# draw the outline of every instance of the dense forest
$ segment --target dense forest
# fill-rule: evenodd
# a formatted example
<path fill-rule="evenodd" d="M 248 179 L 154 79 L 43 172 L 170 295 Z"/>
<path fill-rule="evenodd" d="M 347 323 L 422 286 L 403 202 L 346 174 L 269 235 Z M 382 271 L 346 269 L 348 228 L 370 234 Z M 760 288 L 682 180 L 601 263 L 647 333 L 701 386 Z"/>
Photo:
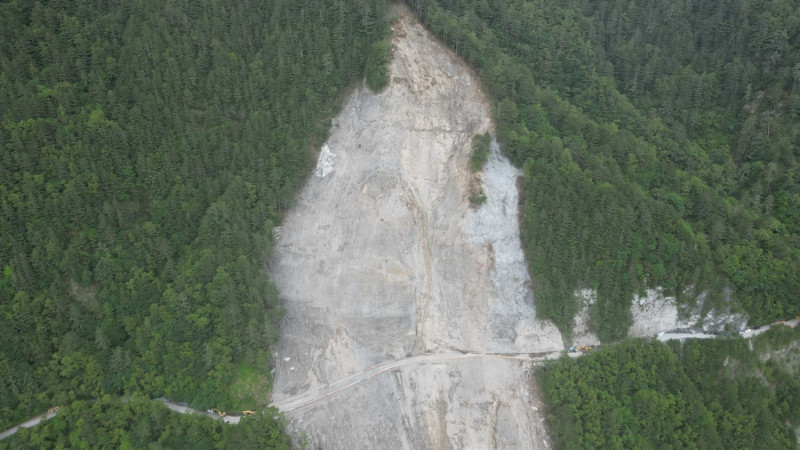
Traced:
<path fill-rule="evenodd" d="M 105 419 L 83 418 L 104 404 L 72 403 L 135 393 L 150 398 L 164 396 L 202 408 L 251 409 L 264 406 L 268 398 L 271 347 L 283 309 L 264 269 L 270 249 L 273 229 L 309 172 L 317 144 L 324 138 L 345 89 L 363 77 L 367 52 L 386 35 L 386 0 L 165 1 L 98 2 L 87 0 L 14 0 L 0 2 L 0 343 L 0 426 L 6 426 L 57 405 L 76 405 L 43 432 L 41 440 L 84 420 L 86 431 Z M 186 419 L 170 419 L 175 427 L 211 429 L 209 424 L 186 425 Z M 163 428 L 147 436 L 168 439 Z M 380 44 L 371 52 L 380 64 Z M 133 442 L 151 442 L 134 432 Z M 128 438 L 115 436 L 111 447 Z"/>
<path fill-rule="evenodd" d="M 9 440 L 11 446 L 78 446 L 106 441 L 110 447 L 232 447 L 288 445 L 269 412 L 230 428 L 204 418 L 176 416 L 148 398 L 164 396 L 202 408 L 249 409 L 265 406 L 269 388 L 270 352 L 282 313 L 276 290 L 264 274 L 274 229 L 313 165 L 313 158 L 348 87 L 365 76 L 371 89 L 380 90 L 388 81 L 387 0 L 154 1 L 6 0 L 0 1 L 0 428 L 61 404 L 58 418 Z M 722 304 L 728 288 L 737 307 L 757 323 L 800 314 L 800 39 L 800 11 L 794 2 L 758 0 L 692 1 L 568 0 L 557 5 L 519 0 L 407 0 L 417 17 L 475 69 L 495 104 L 496 133 L 505 153 L 524 170 L 522 232 L 540 315 L 554 320 L 567 337 L 579 304 L 573 293 L 580 288 L 597 289 L 592 325 L 604 341 L 624 337 L 630 323 L 629 307 L 632 294 L 657 285 L 687 302 L 707 290 L 706 308 Z M 800 396 L 796 373 L 758 359 L 741 339 L 666 345 L 629 341 L 576 361 L 562 361 L 542 372 L 542 388 L 553 406 L 551 425 L 556 441 L 566 447 L 676 445 L 704 441 L 711 447 L 793 446 L 787 423 L 797 427 Z M 766 355 L 796 338 L 784 329 L 755 342 L 755 349 Z"/>
<path fill-rule="evenodd" d="M 605 347 L 579 359 L 565 357 L 536 373 L 549 407 L 548 414 L 551 436 L 560 448 L 577 449 L 600 448 L 707 448 L 714 449 L 759 448 L 785 449 L 799 447 L 794 429 L 800 425 L 800 330 L 779 326 L 754 339 L 755 352 L 744 339 L 690 340 L 682 345 L 677 341 L 670 341 L 668 345 L 636 339 Z"/>
<path fill-rule="evenodd" d="M 758 0 L 692 1 L 568 0 L 557 4 L 516 0 L 407 0 L 414 12 L 436 35 L 474 67 L 495 104 L 496 134 L 507 156 L 524 168 L 522 228 L 539 314 L 552 319 L 568 337 L 579 303 L 574 294 L 579 288 L 595 288 L 599 297 L 592 312 L 594 329 L 604 341 L 625 336 L 630 323 L 629 303 L 635 293 L 657 285 L 689 304 L 703 291 L 709 294 L 704 308 L 722 305 L 727 289 L 732 292 L 734 310 L 744 310 L 756 324 L 800 313 L 800 165 L 800 13 L 795 2 Z"/>

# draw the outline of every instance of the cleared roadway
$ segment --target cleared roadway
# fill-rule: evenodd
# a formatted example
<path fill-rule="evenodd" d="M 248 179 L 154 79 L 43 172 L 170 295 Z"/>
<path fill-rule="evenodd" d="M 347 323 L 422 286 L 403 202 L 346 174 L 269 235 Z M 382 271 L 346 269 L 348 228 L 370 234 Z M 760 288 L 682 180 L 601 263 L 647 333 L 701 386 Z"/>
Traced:
<path fill-rule="evenodd" d="M 548 359 L 558 358 L 563 352 L 554 352 L 543 354 L 513 353 L 445 353 L 416 355 L 376 365 L 362 372 L 342 378 L 323 387 L 318 388 L 275 402 L 270 405 L 277 408 L 281 411 L 286 412 L 300 408 L 335 394 L 383 373 L 403 366 L 438 363 L 479 358 L 496 358 L 516 360 L 523 362 L 530 361 L 542 361 Z"/>

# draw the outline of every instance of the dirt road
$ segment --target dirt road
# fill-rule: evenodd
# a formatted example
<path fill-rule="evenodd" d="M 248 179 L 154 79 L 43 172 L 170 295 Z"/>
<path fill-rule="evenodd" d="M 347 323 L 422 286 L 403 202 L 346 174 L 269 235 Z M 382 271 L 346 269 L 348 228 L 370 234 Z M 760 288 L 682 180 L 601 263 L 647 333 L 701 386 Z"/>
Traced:
<path fill-rule="evenodd" d="M 229 424 L 238 424 L 242 416 L 232 415 L 220 416 L 220 415 L 205 411 L 194 409 L 185 404 L 175 403 L 165 399 L 160 399 L 168 409 L 183 414 L 197 414 L 204 415 L 213 419 L 222 421 Z"/>
<path fill-rule="evenodd" d="M 30 428 L 34 426 L 39 424 L 40 422 L 48 420 L 56 416 L 56 412 L 49 412 L 32 418 L 18 425 L 4 431 L 0 433 L 0 440 L 2 440 L 13 435 L 21 428 Z"/>
<path fill-rule="evenodd" d="M 700 339 L 705 339 L 716 338 L 720 336 L 719 334 L 697 333 L 670 333 L 662 333 L 657 336 L 658 341 L 664 342 L 671 340 Z M 800 323 L 800 319 L 794 319 L 790 320 L 777 322 L 775 324 L 767 325 L 754 329 L 748 329 L 738 333 L 744 338 L 751 338 L 762 334 L 770 329 L 774 326 L 781 324 L 794 328 Z"/>
<path fill-rule="evenodd" d="M 310 390 L 298 395 L 281 400 L 270 405 L 277 408 L 283 412 L 288 412 L 306 406 L 352 387 L 383 373 L 406 366 L 424 364 L 433 364 L 477 358 L 501 359 L 525 362 L 543 361 L 549 359 L 557 358 L 562 354 L 559 352 L 542 354 L 513 353 L 507 354 L 465 353 L 427 354 L 412 356 L 392 361 L 385 362 L 374 366 L 364 371 L 338 380 L 326 386 Z"/>
<path fill-rule="evenodd" d="M 431 364 L 475 358 L 493 358 L 535 362 L 558 358 L 562 352 L 554 352 L 545 354 L 511 353 L 507 354 L 467 353 L 427 354 L 412 356 L 378 364 L 362 372 L 345 377 L 325 386 L 310 390 L 298 395 L 281 400 L 270 405 L 284 412 L 288 412 L 311 404 L 315 402 L 336 394 L 383 373 L 405 366 L 420 364 Z M 696 333 L 663 333 L 656 338 L 663 343 L 669 340 L 702 339 L 717 338 L 718 334 Z M 770 329 L 774 325 L 766 325 L 756 329 L 744 331 L 740 333 L 742 337 L 749 338 L 759 335 Z M 787 326 L 796 327 L 800 322 L 800 318 L 787 321 L 779 322 Z M 573 356 L 583 356 L 582 352 L 575 352 Z"/>

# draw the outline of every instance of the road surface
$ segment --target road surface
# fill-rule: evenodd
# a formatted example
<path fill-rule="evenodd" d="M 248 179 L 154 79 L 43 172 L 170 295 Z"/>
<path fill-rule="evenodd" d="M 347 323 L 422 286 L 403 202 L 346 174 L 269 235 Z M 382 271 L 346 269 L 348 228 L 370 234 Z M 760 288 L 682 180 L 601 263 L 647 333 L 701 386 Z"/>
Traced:
<path fill-rule="evenodd" d="M 342 391 L 385 372 L 404 366 L 416 364 L 426 364 L 474 358 L 495 358 L 516 359 L 522 361 L 538 362 L 559 357 L 561 352 L 542 354 L 509 354 L 487 353 L 462 353 L 426 354 L 408 357 L 379 364 L 359 373 L 342 378 L 324 387 L 308 391 L 298 395 L 277 401 L 270 405 L 277 408 L 283 412 L 291 411 L 308 405 Z M 702 333 L 664 333 L 657 337 L 659 341 L 694 339 L 706 339 L 719 337 L 719 335 Z M 766 332 L 773 325 L 766 325 L 757 329 L 741 332 L 740 335 L 745 338 L 750 338 Z M 786 326 L 795 327 L 800 323 L 800 318 L 782 322 Z M 582 356 L 583 352 L 574 352 L 569 355 L 575 357 Z"/>
<path fill-rule="evenodd" d="M 13 435 L 18 431 L 20 427 L 25 428 L 30 428 L 38 424 L 44 420 L 48 420 L 56 416 L 56 412 L 49 412 L 32 418 L 18 425 L 4 431 L 0 435 L 0 440 L 2 440 Z"/>
<path fill-rule="evenodd" d="M 175 403 L 165 399 L 160 399 L 168 409 L 183 414 L 201 414 L 216 420 L 222 420 L 226 423 L 231 424 L 238 424 L 241 418 L 241 416 L 230 415 L 222 416 L 211 412 L 194 409 L 185 404 Z"/>
<path fill-rule="evenodd" d="M 535 362 L 558 358 L 562 352 L 552 352 L 541 354 L 513 353 L 455 353 L 423 354 L 404 358 L 379 364 L 359 373 L 342 378 L 324 387 L 312 390 L 270 404 L 285 413 L 303 407 L 337 393 L 383 373 L 400 367 L 417 364 L 430 364 L 477 358 L 496 358 Z"/>
<path fill-rule="evenodd" d="M 800 319 L 794 319 L 792 320 L 782 321 L 772 325 L 766 325 L 759 328 L 748 331 L 741 332 L 741 336 L 747 338 L 753 337 L 761 334 L 765 332 L 775 325 L 780 324 L 788 326 L 794 328 L 800 323 Z"/>
<path fill-rule="evenodd" d="M 716 334 L 696 333 L 690 333 L 666 333 L 660 334 L 656 337 L 659 341 L 664 342 L 671 340 L 700 339 L 706 339 L 715 338 L 720 336 Z"/>
<path fill-rule="evenodd" d="M 700 339 L 706 339 L 719 337 L 719 334 L 691 333 L 662 333 L 657 336 L 658 341 L 664 342 L 671 340 Z M 782 321 L 769 325 L 765 325 L 756 329 L 748 329 L 739 333 L 744 338 L 751 338 L 764 333 L 773 326 L 780 324 L 794 328 L 800 323 L 800 319 L 791 319 L 793 320 Z"/>

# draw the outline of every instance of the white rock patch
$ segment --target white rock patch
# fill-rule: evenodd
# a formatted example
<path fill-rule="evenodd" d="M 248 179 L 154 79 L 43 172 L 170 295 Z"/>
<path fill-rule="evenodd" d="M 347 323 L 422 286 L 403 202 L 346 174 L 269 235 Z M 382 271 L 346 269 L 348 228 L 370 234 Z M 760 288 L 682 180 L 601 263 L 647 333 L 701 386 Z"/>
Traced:
<path fill-rule="evenodd" d="M 331 151 L 329 146 L 326 143 L 321 149 L 316 168 L 315 175 L 318 177 L 322 178 L 332 172 L 334 168 L 334 164 L 336 155 Z"/>

